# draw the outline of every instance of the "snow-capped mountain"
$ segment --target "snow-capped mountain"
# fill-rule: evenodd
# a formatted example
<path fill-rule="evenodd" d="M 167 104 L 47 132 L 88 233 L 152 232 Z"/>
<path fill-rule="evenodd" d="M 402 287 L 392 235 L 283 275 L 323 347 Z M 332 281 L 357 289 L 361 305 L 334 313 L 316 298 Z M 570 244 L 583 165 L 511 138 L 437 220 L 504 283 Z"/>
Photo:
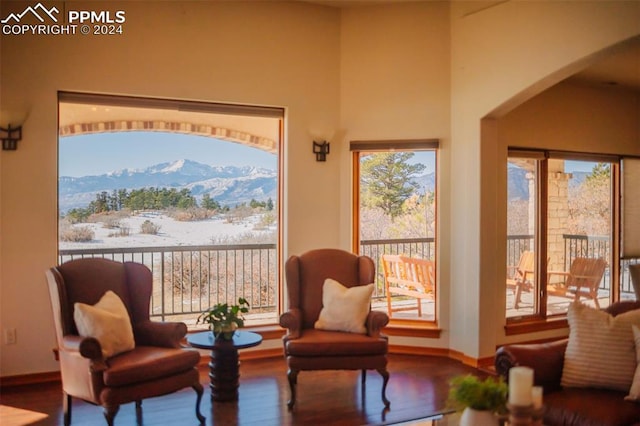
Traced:
<path fill-rule="evenodd" d="M 154 165 L 144 169 L 125 169 L 94 176 L 72 177 L 60 176 L 59 181 L 59 209 L 64 212 L 72 208 L 85 207 L 94 200 L 97 193 L 122 189 L 128 190 L 152 187 L 161 187 L 181 189 L 186 188 L 199 200 L 206 193 L 223 205 L 234 205 L 255 199 L 259 201 L 266 201 L 269 197 L 276 201 L 277 189 L 277 171 L 249 166 L 240 167 L 232 166 L 212 166 L 185 159 L 175 161 Z"/>

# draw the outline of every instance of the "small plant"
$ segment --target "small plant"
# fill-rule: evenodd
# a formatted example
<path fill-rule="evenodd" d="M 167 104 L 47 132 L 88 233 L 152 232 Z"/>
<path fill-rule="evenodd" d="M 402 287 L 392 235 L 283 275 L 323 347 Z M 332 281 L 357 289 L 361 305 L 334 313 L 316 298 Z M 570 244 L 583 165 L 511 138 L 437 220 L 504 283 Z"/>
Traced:
<path fill-rule="evenodd" d="M 239 297 L 237 305 L 229 305 L 226 303 L 219 303 L 201 313 L 197 319 L 197 324 L 202 323 L 208 323 L 216 339 L 221 338 L 225 340 L 231 340 L 236 329 L 244 326 L 244 318 L 242 314 L 249 312 L 250 305 L 245 298 Z"/>
<path fill-rule="evenodd" d="M 88 242 L 93 240 L 95 234 L 91 227 L 87 226 L 83 226 L 79 227 L 68 227 L 60 231 L 60 235 L 59 237 L 60 241 L 69 242 Z"/>
<path fill-rule="evenodd" d="M 126 237 L 130 235 L 130 228 L 126 226 L 123 226 L 116 228 L 115 232 L 112 232 L 107 235 L 110 237 Z"/>
<path fill-rule="evenodd" d="M 149 220 L 145 220 L 140 226 L 140 233 L 145 234 L 156 235 L 160 232 L 161 226 L 152 222 Z"/>
<path fill-rule="evenodd" d="M 500 413 L 504 412 L 506 405 L 508 391 L 508 387 L 502 378 L 496 379 L 489 377 L 483 380 L 473 375 L 469 374 L 464 376 L 458 376 L 452 379 L 450 383 L 449 402 L 455 409 L 459 410 L 468 407 L 477 410 L 483 410 Z"/>

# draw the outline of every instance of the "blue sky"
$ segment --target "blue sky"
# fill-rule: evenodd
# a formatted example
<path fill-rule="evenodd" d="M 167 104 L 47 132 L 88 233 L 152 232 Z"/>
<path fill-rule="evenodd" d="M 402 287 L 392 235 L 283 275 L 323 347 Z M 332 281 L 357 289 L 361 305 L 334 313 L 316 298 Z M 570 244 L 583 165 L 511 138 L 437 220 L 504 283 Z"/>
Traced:
<path fill-rule="evenodd" d="M 59 175 L 77 177 L 102 174 L 123 169 L 142 169 L 156 164 L 183 159 L 187 159 L 210 165 L 257 166 L 277 170 L 277 156 L 258 149 L 247 147 L 240 144 L 201 136 L 156 132 L 121 132 L 117 133 L 103 133 L 59 138 Z M 416 151 L 411 162 L 420 162 L 426 165 L 426 172 L 435 171 L 435 156 L 433 151 Z"/>
<path fill-rule="evenodd" d="M 187 159 L 210 165 L 256 166 L 276 170 L 277 166 L 277 156 L 258 149 L 226 141 L 200 136 L 155 132 L 121 132 L 119 133 L 103 133 L 59 138 L 59 175 L 76 177 L 103 174 L 113 171 L 128 168 L 144 168 L 157 164 L 182 159 Z"/>
<path fill-rule="evenodd" d="M 585 172 L 592 172 L 594 167 L 598 162 L 586 161 L 579 161 L 565 160 L 565 172 L 574 172 L 578 171 Z"/>

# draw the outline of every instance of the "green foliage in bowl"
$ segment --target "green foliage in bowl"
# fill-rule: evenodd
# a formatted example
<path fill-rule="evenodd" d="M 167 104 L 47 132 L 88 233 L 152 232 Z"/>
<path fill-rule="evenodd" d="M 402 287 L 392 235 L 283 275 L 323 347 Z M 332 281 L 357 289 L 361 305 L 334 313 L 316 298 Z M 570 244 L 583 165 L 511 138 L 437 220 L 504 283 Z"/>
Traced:
<path fill-rule="evenodd" d="M 450 383 L 449 402 L 455 409 L 459 410 L 468 407 L 477 410 L 485 410 L 493 412 L 502 412 L 505 410 L 508 391 L 508 386 L 501 378 L 497 379 L 489 377 L 483 380 L 473 375 L 469 374 L 464 376 L 458 376 L 452 379 Z"/>

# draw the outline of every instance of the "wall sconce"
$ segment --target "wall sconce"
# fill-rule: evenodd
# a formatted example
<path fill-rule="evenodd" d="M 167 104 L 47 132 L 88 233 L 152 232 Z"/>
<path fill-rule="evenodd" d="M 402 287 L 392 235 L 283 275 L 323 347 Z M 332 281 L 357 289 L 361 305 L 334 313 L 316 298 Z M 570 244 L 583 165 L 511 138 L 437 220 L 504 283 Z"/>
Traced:
<path fill-rule="evenodd" d="M 0 127 L 0 138 L 2 141 L 2 150 L 17 150 L 17 142 L 21 140 L 22 136 L 22 126 L 19 126 L 13 129 L 9 123 L 8 128 L 4 128 Z"/>
<path fill-rule="evenodd" d="M 326 141 L 319 142 L 313 141 L 313 152 L 316 156 L 316 161 L 322 162 L 326 161 L 326 155 L 330 153 L 330 144 Z"/>

